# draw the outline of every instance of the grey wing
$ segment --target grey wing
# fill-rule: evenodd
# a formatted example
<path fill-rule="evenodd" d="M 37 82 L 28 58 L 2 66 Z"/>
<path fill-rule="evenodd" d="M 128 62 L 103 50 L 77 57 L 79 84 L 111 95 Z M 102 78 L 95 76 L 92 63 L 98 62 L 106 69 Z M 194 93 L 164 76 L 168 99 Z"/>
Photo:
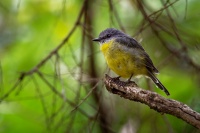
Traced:
<path fill-rule="evenodd" d="M 155 67 L 153 64 L 153 63 L 148 54 L 145 52 L 145 57 L 146 63 L 145 61 L 146 65 L 145 63 L 147 69 L 148 69 L 149 72 L 154 73 L 159 73 L 159 72 Z"/>
<path fill-rule="evenodd" d="M 143 54 L 145 58 L 145 64 L 142 65 L 145 65 L 149 72 L 154 73 L 159 73 L 158 71 L 153 64 L 153 63 L 149 56 L 145 51 L 143 47 L 133 38 L 125 36 L 121 36 L 121 37 L 116 39 L 116 41 L 120 43 L 121 44 L 125 45 L 130 48 L 138 49 Z"/>
<path fill-rule="evenodd" d="M 133 38 L 126 36 L 121 36 L 115 40 L 121 44 L 125 45 L 130 48 L 138 48 L 142 50 L 144 50 L 142 46 Z"/>

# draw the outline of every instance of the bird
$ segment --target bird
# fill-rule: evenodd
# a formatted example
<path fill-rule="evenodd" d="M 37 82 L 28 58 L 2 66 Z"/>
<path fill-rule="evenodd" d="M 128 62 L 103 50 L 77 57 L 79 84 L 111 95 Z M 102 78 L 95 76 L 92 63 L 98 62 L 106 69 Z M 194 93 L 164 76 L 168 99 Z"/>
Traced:
<path fill-rule="evenodd" d="M 142 75 L 149 78 L 155 83 L 157 87 L 164 91 L 166 95 L 170 95 L 170 93 L 158 79 L 158 78 L 154 75 L 159 73 L 159 72 L 154 65 L 150 57 L 146 52 L 140 43 L 138 43 L 135 39 L 121 31 L 117 29 L 113 28 L 108 28 L 104 30 L 99 34 L 98 38 L 93 39 L 93 41 L 99 42 L 100 46 L 100 49 L 104 56 L 106 61 L 109 68 L 116 73 L 116 74 L 120 76 L 117 78 L 127 78 L 129 82 L 133 76 L 137 76 Z"/>

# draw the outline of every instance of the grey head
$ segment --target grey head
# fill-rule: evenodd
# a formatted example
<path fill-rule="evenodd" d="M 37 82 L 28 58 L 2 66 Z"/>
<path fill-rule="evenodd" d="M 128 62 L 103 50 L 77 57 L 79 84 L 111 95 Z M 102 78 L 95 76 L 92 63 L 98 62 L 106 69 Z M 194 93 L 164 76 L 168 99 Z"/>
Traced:
<path fill-rule="evenodd" d="M 100 33 L 98 38 L 93 39 L 93 41 L 96 41 L 100 43 L 101 44 L 106 42 L 114 38 L 122 36 L 128 36 L 126 34 L 121 31 L 118 30 L 113 28 L 109 28 L 105 30 Z"/>

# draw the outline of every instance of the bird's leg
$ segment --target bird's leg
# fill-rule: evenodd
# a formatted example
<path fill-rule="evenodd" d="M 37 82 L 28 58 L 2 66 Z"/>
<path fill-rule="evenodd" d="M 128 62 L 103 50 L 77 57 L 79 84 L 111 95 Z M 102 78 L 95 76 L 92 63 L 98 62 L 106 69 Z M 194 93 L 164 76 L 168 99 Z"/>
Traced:
<path fill-rule="evenodd" d="M 130 77 L 127 81 L 129 83 L 130 82 L 133 75 L 132 73 Z"/>
<path fill-rule="evenodd" d="M 133 86 L 134 87 L 138 85 L 133 81 L 131 81 L 131 79 L 133 75 L 132 73 L 129 79 L 128 79 L 126 83 L 127 83 L 128 86 Z"/>

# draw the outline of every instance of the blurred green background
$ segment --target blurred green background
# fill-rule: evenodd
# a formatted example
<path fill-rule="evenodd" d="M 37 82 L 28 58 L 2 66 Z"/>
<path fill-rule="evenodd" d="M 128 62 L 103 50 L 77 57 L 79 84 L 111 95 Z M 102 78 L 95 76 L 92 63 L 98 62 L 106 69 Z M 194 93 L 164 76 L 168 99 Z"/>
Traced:
<path fill-rule="evenodd" d="M 107 73 L 112 76 L 116 76 L 113 72 L 108 69 L 105 61 L 99 49 L 99 45 L 90 41 L 94 38 L 103 30 L 109 27 L 120 29 L 138 40 L 149 55 L 160 72 L 158 77 L 169 91 L 171 95 L 168 98 L 177 100 L 186 104 L 196 111 L 200 113 L 200 75 L 200 0 L 154 0 L 150 1 L 146 0 L 69 0 L 0 0 L 0 98 L 0 132 L 5 133 L 28 132 L 32 133 L 45 132 L 55 132 L 59 133 L 68 132 L 76 133 L 81 132 L 92 132 L 96 133 L 105 132 L 136 133 L 198 133 L 199 131 L 185 122 L 173 116 L 161 114 L 140 103 L 126 100 L 116 95 L 108 93 L 104 86 L 103 82 L 104 74 Z M 165 97 L 164 93 L 155 87 L 152 82 L 143 77 L 138 79 L 134 79 L 140 87 L 154 91 Z M 55 52 L 51 53 L 68 35 L 75 25 L 75 30 L 62 47 Z M 34 67 L 40 62 L 49 55 L 52 55 L 39 67 Z M 81 17 L 77 24 L 78 15 Z M 26 73 L 34 69 L 33 73 Z"/>

